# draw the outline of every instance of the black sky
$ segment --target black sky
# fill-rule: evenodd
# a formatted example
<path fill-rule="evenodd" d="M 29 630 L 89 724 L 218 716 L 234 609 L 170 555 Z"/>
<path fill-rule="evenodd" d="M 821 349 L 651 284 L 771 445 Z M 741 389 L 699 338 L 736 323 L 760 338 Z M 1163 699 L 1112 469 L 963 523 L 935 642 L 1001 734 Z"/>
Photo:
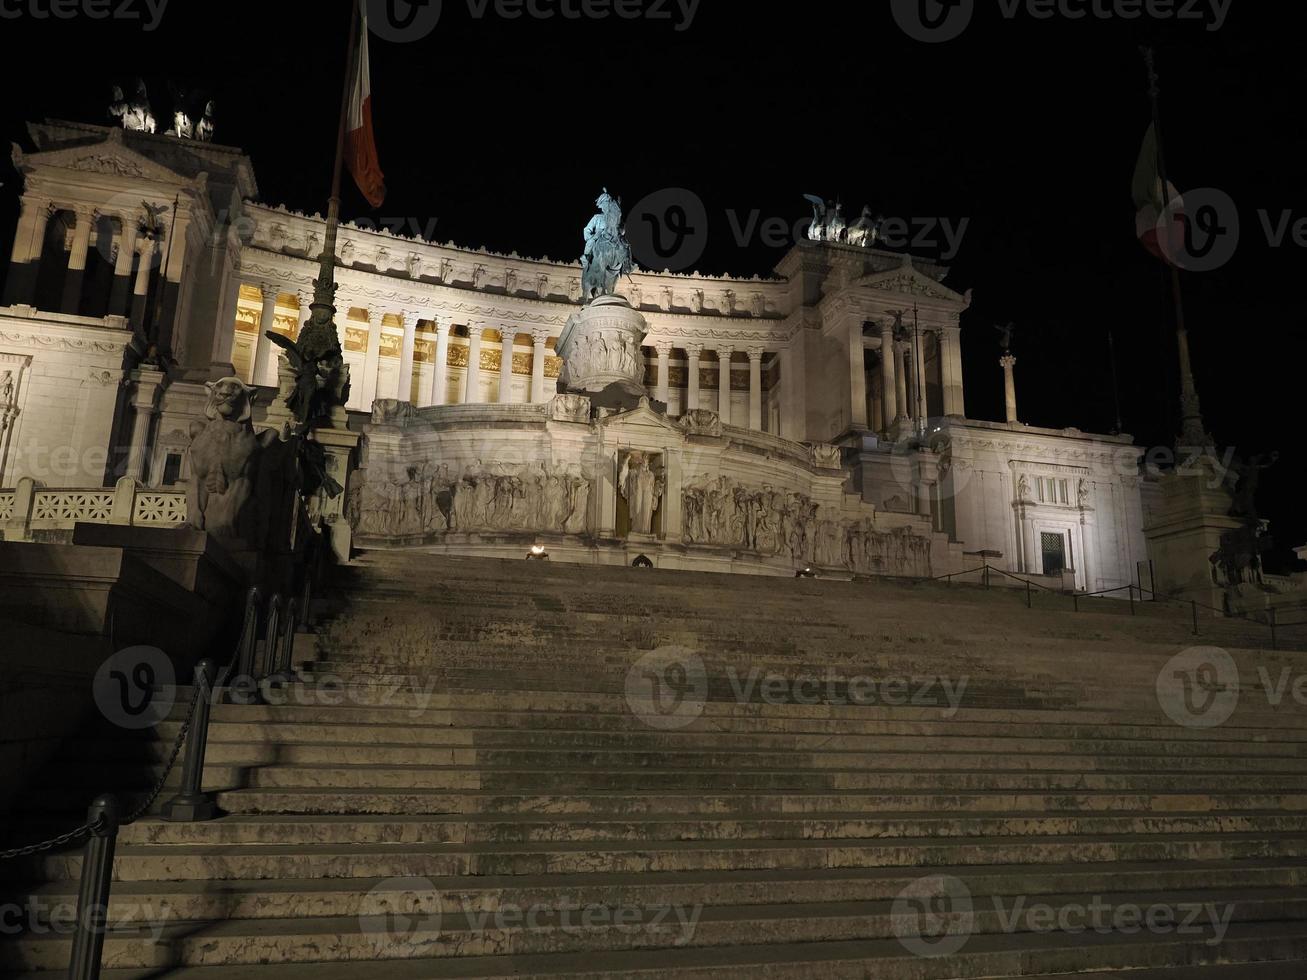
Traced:
<path fill-rule="evenodd" d="M 1123 424 L 1144 446 L 1174 442 L 1178 400 L 1164 270 L 1136 242 L 1129 182 L 1149 114 L 1140 43 L 1158 46 L 1171 177 L 1182 190 L 1217 187 L 1236 201 L 1242 225 L 1239 250 L 1225 267 L 1183 277 L 1197 375 L 1211 431 L 1244 456 L 1279 449 L 1284 458 L 1263 480 L 1262 509 L 1273 520 L 1283 568 L 1289 547 L 1307 542 L 1299 395 L 1304 386 L 1303 248 L 1269 246 L 1259 211 L 1305 218 L 1302 30 L 1289 5 L 1233 0 L 1221 30 L 1204 21 L 1004 17 L 998 0 L 976 0 L 975 21 L 956 41 L 924 45 L 899 30 L 886 2 L 781 4 L 703 0 L 687 30 L 667 21 L 586 20 L 472 17 L 467 0 L 445 0 L 439 26 L 421 42 L 398 44 L 372 38 L 374 110 L 389 198 L 375 213 L 349 188 L 345 214 L 435 229 L 436 240 L 562 259 L 580 254 L 580 232 L 602 185 L 631 203 L 665 187 L 687 187 L 706 203 L 708 238 L 699 271 L 767 274 L 785 250 L 757 241 L 737 243 L 729 215 L 798 220 L 807 213 L 803 192 L 840 197 L 855 215 L 864 203 L 891 217 L 970 219 L 948 285 L 975 289 L 975 304 L 963 321 L 969 415 L 996 419 L 1003 412 L 994 323 L 1014 321 L 1023 422 L 1109 432 L 1114 423 L 1107 336 L 1117 339 Z M 323 210 L 344 57 L 345 0 L 285 3 L 171 1 L 152 33 L 138 21 L 0 19 L 0 51 L 10 82 L 0 118 L 6 138 L 27 144 L 22 122 L 43 116 L 102 122 L 110 84 L 145 75 L 160 114 L 168 111 L 167 81 L 209 90 L 218 101 L 218 139 L 252 154 L 263 200 L 309 211 Z M 0 192 L 0 238 L 7 253 L 16 186 L 10 174 Z"/>

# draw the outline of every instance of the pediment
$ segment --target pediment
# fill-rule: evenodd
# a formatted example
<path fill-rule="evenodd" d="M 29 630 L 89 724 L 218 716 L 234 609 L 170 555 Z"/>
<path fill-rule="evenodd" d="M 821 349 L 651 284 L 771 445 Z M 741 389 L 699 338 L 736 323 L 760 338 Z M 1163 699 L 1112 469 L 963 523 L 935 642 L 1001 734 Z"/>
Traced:
<path fill-rule="evenodd" d="M 119 140 L 111 139 L 97 144 L 81 145 L 25 154 L 14 162 L 24 171 L 31 172 L 38 168 L 51 168 L 153 181 L 178 186 L 190 185 L 193 180 L 135 151 Z"/>
<path fill-rule="evenodd" d="M 635 409 L 604 419 L 601 424 L 607 429 L 621 429 L 625 428 L 642 429 L 655 429 L 675 433 L 679 436 L 683 435 L 683 430 L 676 422 L 653 410 L 647 398 L 642 400 Z"/>
<path fill-rule="evenodd" d="M 910 264 L 906 263 L 900 267 L 866 276 L 851 283 L 848 288 L 852 290 L 864 289 L 932 299 L 965 308 L 970 304 L 966 297 L 946 287 Z"/>

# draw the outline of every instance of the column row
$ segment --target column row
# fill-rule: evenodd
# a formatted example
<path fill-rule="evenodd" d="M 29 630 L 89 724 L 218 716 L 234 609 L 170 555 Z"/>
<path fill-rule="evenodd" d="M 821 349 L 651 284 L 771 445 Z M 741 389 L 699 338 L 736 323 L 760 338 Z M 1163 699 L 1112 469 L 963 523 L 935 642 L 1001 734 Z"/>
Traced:
<path fill-rule="evenodd" d="M 450 401 L 449 386 L 450 340 L 454 324 L 449 319 L 424 314 L 414 310 L 366 308 L 367 336 L 360 363 L 354 362 L 352 382 L 361 407 L 372 405 L 381 395 L 383 330 L 388 316 L 399 325 L 397 397 L 421 405 L 441 405 Z M 515 333 L 509 328 L 485 324 L 468 326 L 468 359 L 459 394 L 452 399 L 457 403 L 491 401 L 482 389 L 482 340 L 496 334 L 501 350 L 497 384 L 497 400 L 501 403 L 512 402 Z M 277 351 L 268 334 L 276 329 L 278 303 L 284 293 L 276 283 L 245 284 L 258 290 L 261 305 L 249 376 L 253 385 L 272 386 L 277 383 Z M 530 401 L 545 402 L 556 392 L 556 381 L 546 377 L 549 331 L 541 327 L 532 332 Z M 423 320 L 430 322 L 435 334 L 431 371 L 418 371 L 417 356 L 418 324 Z M 343 311 L 360 307 L 343 298 L 339 303 L 337 321 L 344 342 L 349 324 L 361 326 L 360 322 L 340 317 Z M 298 293 L 299 326 L 302 331 L 310 314 L 311 295 Z M 413 390 L 420 380 L 423 386 L 421 391 Z"/>
<path fill-rule="evenodd" d="M 71 227 L 58 298 L 58 312 L 76 315 L 82 312 L 92 236 L 101 222 L 110 222 L 97 230 L 105 260 L 113 262 L 113 277 L 106 304 L 102 295 L 97 302 L 85 301 L 111 315 L 128 316 L 136 330 L 143 327 L 152 273 L 161 246 L 154 231 L 143 234 L 142 214 L 97 208 L 86 203 L 63 207 L 45 198 L 23 197 L 18 226 L 15 233 L 4 297 L 4 303 L 37 305 L 36 289 L 52 219 L 62 214 Z M 111 236 L 105 245 L 104 235 Z"/>
<path fill-rule="evenodd" d="M 749 382 L 748 427 L 756 431 L 762 431 L 763 405 L 762 362 L 766 350 L 760 346 L 746 349 L 749 360 Z M 684 410 L 688 412 L 701 408 L 700 396 L 700 359 L 707 345 L 689 342 L 684 348 L 687 364 Z M 731 367 L 734 348 L 719 347 L 715 350 L 718 362 L 718 396 L 716 411 L 728 425 L 731 417 Z M 654 343 L 657 360 L 655 399 L 667 404 L 671 395 L 670 374 L 670 362 L 672 347 L 671 343 Z"/>

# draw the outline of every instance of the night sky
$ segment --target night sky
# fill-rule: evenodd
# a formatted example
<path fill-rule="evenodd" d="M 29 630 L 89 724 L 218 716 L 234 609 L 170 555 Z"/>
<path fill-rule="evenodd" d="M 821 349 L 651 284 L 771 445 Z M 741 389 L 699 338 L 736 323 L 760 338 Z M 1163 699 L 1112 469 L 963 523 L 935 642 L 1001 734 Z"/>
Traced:
<path fill-rule="evenodd" d="M 758 239 L 737 241 L 751 214 L 792 224 L 810 213 L 804 192 L 842 199 L 851 219 L 863 208 L 909 220 L 969 220 L 947 285 L 976 295 L 963 327 L 968 415 L 994 419 L 1003 415 L 996 324 L 1015 321 L 1021 419 L 1031 424 L 1111 432 L 1115 416 L 1107 335 L 1116 336 L 1123 427 L 1143 446 L 1173 443 L 1178 427 L 1178 389 L 1166 270 L 1136 242 L 1130 181 L 1150 110 L 1139 44 L 1157 45 L 1170 178 L 1183 191 L 1218 188 L 1236 203 L 1242 231 L 1233 258 L 1219 269 L 1183 275 L 1196 372 L 1209 430 L 1244 456 L 1281 450 L 1281 462 L 1265 475 L 1260 503 L 1280 546 L 1271 567 L 1292 567 L 1289 547 L 1307 543 L 1300 409 L 1288 397 L 1304 390 L 1304 305 L 1298 290 L 1307 253 L 1288 236 L 1273 247 L 1263 225 L 1307 218 L 1302 179 L 1304 58 L 1288 5 L 1233 0 L 1218 31 L 1211 0 L 1193 5 L 1199 20 L 1037 18 L 1015 0 L 976 0 L 975 18 L 958 39 L 927 45 L 898 26 L 887 2 L 779 4 L 703 0 L 687 26 L 674 0 L 667 20 L 505 19 L 479 0 L 445 0 L 438 26 L 411 44 L 371 38 L 375 123 L 390 197 L 375 213 L 350 186 L 344 214 L 433 231 L 436 240 L 567 260 L 580 255 L 582 230 L 604 185 L 628 205 L 667 188 L 687 188 L 703 201 L 707 219 L 698 272 L 767 275 L 786 250 Z M 146 4 L 132 0 L 139 19 L 0 19 L 0 59 L 28 64 L 24 81 L 11 69 L 0 115 L 5 137 L 29 145 L 23 122 L 48 117 L 104 123 L 110 86 L 145 76 L 159 117 L 169 113 L 168 83 L 210 91 L 218 103 L 218 142 L 242 147 L 252 156 L 263 202 L 324 211 L 345 54 L 346 0 L 307 3 L 171 2 L 151 32 Z M 8 255 L 17 187 L 6 162 L 0 176 L 0 245 Z M 5 0 L 5 10 L 48 9 L 49 0 Z M 581 0 L 537 0 L 555 12 Z M 939 247 L 910 249 L 931 258 Z"/>

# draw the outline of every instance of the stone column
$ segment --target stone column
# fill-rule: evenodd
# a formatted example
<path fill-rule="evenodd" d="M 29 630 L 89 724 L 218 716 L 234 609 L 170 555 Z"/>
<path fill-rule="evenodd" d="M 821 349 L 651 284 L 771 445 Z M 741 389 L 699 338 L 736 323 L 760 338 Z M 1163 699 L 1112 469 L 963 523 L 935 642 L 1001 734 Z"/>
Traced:
<path fill-rule="evenodd" d="M 501 329 L 501 349 L 498 403 L 507 404 L 512 401 L 513 356 L 515 337 L 514 326 L 505 324 Z"/>
<path fill-rule="evenodd" d="M 260 289 L 262 296 L 262 307 L 259 327 L 256 342 L 254 364 L 251 383 L 255 385 L 273 385 L 277 384 L 275 363 L 272 353 L 273 345 L 267 334 L 274 326 L 276 302 L 279 294 L 278 288 L 274 284 L 262 283 Z"/>
<path fill-rule="evenodd" d="M 80 302 L 85 273 L 91 229 L 99 214 L 92 207 L 79 205 L 75 208 L 76 222 L 73 239 L 69 255 L 62 296 L 61 311 L 67 314 L 78 314 L 80 310 Z"/>
<path fill-rule="evenodd" d="M 466 371 L 464 395 L 463 403 L 472 404 L 481 402 L 480 386 L 480 361 L 483 329 L 489 329 L 476 325 L 468 324 L 469 340 L 468 361 Z"/>
<path fill-rule="evenodd" d="M 670 342 L 659 342 L 655 347 L 657 358 L 657 383 L 655 395 L 655 399 L 665 404 L 669 404 L 670 396 L 670 357 L 672 348 Z"/>
<path fill-rule="evenodd" d="M 907 353 L 910 345 L 905 341 L 898 341 L 893 345 L 894 356 L 897 364 L 896 373 L 896 398 L 898 405 L 898 414 L 895 420 L 909 419 L 913 417 L 912 408 L 908 386 L 907 363 Z"/>
<path fill-rule="evenodd" d="M 120 316 L 128 316 L 132 269 L 140 227 L 134 215 L 124 215 L 120 217 L 121 227 L 109 307 L 109 314 Z"/>
<path fill-rule="evenodd" d="M 133 386 L 130 402 L 134 412 L 130 444 L 128 448 L 127 469 L 125 475 L 141 483 L 146 481 L 146 467 L 149 451 L 149 439 L 151 424 L 156 413 L 158 396 L 164 377 L 163 372 L 147 369 L 138 369 L 129 376 Z"/>
<path fill-rule="evenodd" d="M 400 358 L 398 392 L 397 396 L 400 401 L 416 403 L 413 394 L 414 355 L 418 315 L 417 311 L 403 311 L 399 314 L 403 331 Z"/>
<path fill-rule="evenodd" d="M 531 401 L 535 403 L 544 403 L 549 401 L 556 392 L 557 384 L 553 384 L 554 392 L 550 391 L 546 381 L 545 373 L 547 356 L 546 346 L 549 335 L 548 329 L 537 329 L 532 332 L 533 348 L 532 363 Z"/>
<path fill-rule="evenodd" d="M 944 415 L 965 416 L 964 388 L 961 359 L 960 327 L 948 326 L 940 329 L 939 334 L 941 348 L 941 372 L 943 377 Z"/>
<path fill-rule="evenodd" d="M 761 365 L 764 352 L 762 348 L 753 347 L 748 350 L 749 364 L 749 396 L 748 427 L 755 431 L 762 431 L 762 382 Z"/>
<path fill-rule="evenodd" d="M 800 330 L 779 353 L 780 365 L 780 430 L 778 434 L 785 438 L 797 441 L 808 440 L 806 397 L 806 355 L 804 334 Z"/>
<path fill-rule="evenodd" d="M 371 413 L 378 394 L 379 368 L 382 330 L 384 311 L 371 307 L 368 310 L 369 332 L 365 358 L 364 375 L 362 386 L 363 399 L 362 408 L 365 412 Z"/>
<path fill-rule="evenodd" d="M 1013 424 L 1018 422 L 1017 404 L 1014 373 L 1014 368 L 1017 360 L 1012 354 L 1007 354 L 1000 359 L 1000 364 L 1004 370 L 1005 382 L 1005 397 L 1006 419 L 1008 423 Z"/>
<path fill-rule="evenodd" d="M 22 213 L 16 230 L 5 288 L 4 305 L 31 304 L 34 300 L 36 284 L 49 221 L 54 209 L 49 200 L 29 195 L 21 199 Z"/>
<path fill-rule="evenodd" d="M 685 347 L 687 358 L 687 383 L 686 388 L 685 411 L 699 409 L 699 359 L 703 349 L 703 344 L 690 344 Z"/>
<path fill-rule="evenodd" d="M 147 312 L 147 305 L 150 288 L 150 277 L 154 258 L 158 245 L 156 240 L 150 236 L 138 241 L 137 250 L 139 257 L 134 286 L 130 316 L 131 325 L 138 333 L 144 330 Z"/>
<path fill-rule="evenodd" d="M 1093 547 L 1097 539 L 1092 510 L 1082 508 L 1080 523 L 1080 553 L 1078 563 L 1083 574 L 1083 581 L 1082 588 L 1086 591 L 1092 592 L 1097 590 L 1097 570 L 1094 560 Z"/>
<path fill-rule="evenodd" d="M 896 354 L 892 323 L 887 320 L 880 325 L 881 343 L 881 390 L 883 406 L 882 419 L 884 430 L 887 434 L 891 430 L 899 413 L 897 395 L 899 387 L 897 379 L 902 373 L 896 370 Z"/>
<path fill-rule="evenodd" d="M 298 325 L 296 339 L 302 335 L 311 318 L 311 313 L 312 293 L 308 291 L 300 290 L 297 295 L 299 305 L 298 310 Z"/>
<path fill-rule="evenodd" d="M 449 337 L 451 326 L 449 322 L 437 319 L 435 323 L 437 335 L 434 357 L 433 374 L 430 403 L 437 406 L 446 404 L 448 399 L 447 388 Z"/>
<path fill-rule="evenodd" d="M 731 358 L 733 353 L 731 349 L 718 347 L 717 354 L 719 362 L 718 403 L 718 412 L 723 424 L 729 425 L 731 421 Z"/>
<path fill-rule="evenodd" d="M 867 398 L 864 349 L 862 341 L 863 321 L 859 318 L 854 318 L 849 324 L 847 337 L 850 390 L 850 428 L 866 430 L 869 424 L 867 412 Z"/>

